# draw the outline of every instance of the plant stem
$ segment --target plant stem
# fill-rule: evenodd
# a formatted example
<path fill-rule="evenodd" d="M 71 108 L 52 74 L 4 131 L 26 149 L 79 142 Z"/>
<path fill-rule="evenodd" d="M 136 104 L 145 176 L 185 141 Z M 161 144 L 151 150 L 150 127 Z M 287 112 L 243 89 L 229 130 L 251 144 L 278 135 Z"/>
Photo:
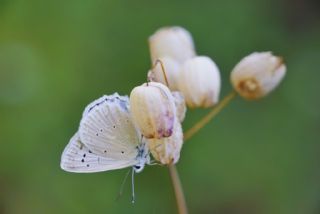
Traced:
<path fill-rule="evenodd" d="M 168 166 L 172 183 L 174 188 L 177 205 L 178 211 L 179 214 L 187 214 L 188 212 L 184 195 L 183 190 L 180 179 L 178 173 L 178 172 L 175 166 L 175 165 L 172 165 L 172 164 Z"/>
<path fill-rule="evenodd" d="M 198 122 L 192 127 L 184 133 L 184 142 L 189 139 L 195 134 L 203 127 L 221 111 L 236 95 L 235 91 L 233 91 L 230 93 L 219 102 L 213 109 Z"/>
<path fill-rule="evenodd" d="M 184 141 L 188 140 L 189 139 L 195 134 L 219 113 L 236 95 L 237 94 L 233 91 L 227 95 L 222 101 L 221 100 L 217 106 L 216 106 L 206 115 L 198 122 L 192 127 L 184 133 Z M 187 214 L 188 212 L 181 182 L 176 168 L 175 165 L 170 165 L 168 166 L 172 183 L 174 190 L 179 214 Z"/>
<path fill-rule="evenodd" d="M 155 63 L 153 68 L 152 69 L 156 67 L 157 63 L 160 63 L 163 74 L 165 81 L 167 87 L 169 87 L 169 85 L 165 69 L 163 62 L 159 59 L 157 59 Z"/>

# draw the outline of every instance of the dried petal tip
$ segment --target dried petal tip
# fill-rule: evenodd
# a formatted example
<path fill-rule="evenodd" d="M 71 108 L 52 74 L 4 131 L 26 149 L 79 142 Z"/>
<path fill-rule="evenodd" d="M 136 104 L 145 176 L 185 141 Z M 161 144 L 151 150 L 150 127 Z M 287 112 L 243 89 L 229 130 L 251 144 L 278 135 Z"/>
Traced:
<path fill-rule="evenodd" d="M 180 152 L 182 147 L 183 141 L 183 134 L 182 130 L 181 125 L 178 120 L 175 121 L 173 133 L 171 137 L 159 139 L 148 139 L 148 143 L 149 149 L 153 156 L 155 160 L 159 161 L 162 164 L 176 164 L 178 161 L 180 156 Z"/>
<path fill-rule="evenodd" d="M 173 91 L 178 89 L 177 82 L 178 77 L 179 79 L 180 64 L 175 60 L 169 57 L 163 57 L 158 59 L 153 68 L 148 73 L 148 79 L 151 81 L 159 82 L 165 85 L 167 85 L 167 80 L 168 82 L 168 87 Z"/>
<path fill-rule="evenodd" d="M 198 56 L 193 58 L 186 61 L 183 65 L 180 72 L 179 85 L 179 89 L 183 94 L 186 100 L 187 105 L 192 108 L 197 107 L 202 107 L 206 108 L 214 105 L 218 102 L 219 98 L 220 88 L 220 73 L 218 68 L 214 62 L 208 57 L 204 56 Z"/>
<path fill-rule="evenodd" d="M 243 97 L 250 100 L 258 99 L 265 96 L 277 87 L 285 75 L 286 71 L 286 67 L 281 57 L 274 56 L 271 52 L 261 52 L 259 53 L 255 52 L 244 58 L 237 64 L 231 73 L 231 81 L 236 91 Z"/>
<path fill-rule="evenodd" d="M 158 59 L 167 56 L 172 58 L 176 60 L 181 63 L 190 58 L 196 55 L 195 52 L 193 40 L 191 35 L 188 31 L 181 27 L 167 27 L 161 28 L 153 34 L 153 35 L 149 37 L 149 42 L 151 57 L 153 63 Z"/>
<path fill-rule="evenodd" d="M 155 138 L 159 139 L 163 137 L 168 137 L 172 135 L 176 111 L 173 97 L 169 89 L 163 84 L 154 82 L 150 82 L 134 88 L 131 92 L 130 97 L 130 107 L 133 120 L 143 135 L 147 138 Z"/>

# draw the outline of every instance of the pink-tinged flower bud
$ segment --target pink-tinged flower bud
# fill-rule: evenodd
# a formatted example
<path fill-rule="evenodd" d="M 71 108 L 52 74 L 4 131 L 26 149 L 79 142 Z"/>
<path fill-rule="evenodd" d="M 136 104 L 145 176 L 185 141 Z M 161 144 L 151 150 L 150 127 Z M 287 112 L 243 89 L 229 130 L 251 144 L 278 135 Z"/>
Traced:
<path fill-rule="evenodd" d="M 231 81 L 236 91 L 243 97 L 250 100 L 257 99 L 262 97 L 268 94 L 277 87 L 285 75 L 286 71 L 286 67 L 281 57 L 274 56 L 271 52 L 255 52 L 244 58 L 237 64 L 231 73 Z"/>
<path fill-rule="evenodd" d="M 178 85 L 177 80 L 179 77 L 180 68 L 180 64 L 175 60 L 169 57 L 161 57 L 163 58 L 159 58 L 159 60 L 155 65 L 153 69 L 148 72 L 148 79 L 152 81 L 159 82 L 165 85 L 167 84 L 166 81 L 165 76 L 166 74 L 166 76 L 168 83 L 168 87 L 169 87 L 171 91 L 178 90 Z M 165 75 L 164 73 L 164 70 L 165 71 Z M 162 67 L 163 64 L 163 69 Z"/>
<path fill-rule="evenodd" d="M 179 83 L 179 89 L 183 94 L 186 100 L 187 105 L 192 108 L 199 107 L 203 107 L 205 108 L 210 107 L 218 103 L 220 90 L 220 75 L 219 70 L 215 63 L 208 57 L 204 56 L 198 56 L 193 58 L 186 61 L 181 68 L 180 75 L 178 79 Z"/>
<path fill-rule="evenodd" d="M 184 97 L 182 93 L 178 91 L 173 91 L 172 93 L 174 100 L 174 101 L 176 108 L 176 112 L 177 118 L 178 118 L 180 122 L 184 122 L 183 121 L 185 117 L 186 111 L 187 110 Z"/>
<path fill-rule="evenodd" d="M 180 156 L 180 152 L 182 147 L 183 141 L 183 134 L 180 122 L 176 119 L 172 136 L 171 136 L 167 138 L 158 139 L 152 138 L 154 139 L 148 139 L 148 143 L 149 149 L 153 156 L 155 160 L 159 161 L 162 164 L 176 164 L 178 161 Z"/>
<path fill-rule="evenodd" d="M 155 138 L 159 139 L 164 137 L 168 137 L 172 135 L 176 111 L 173 97 L 169 89 L 164 85 L 160 83 L 154 82 L 150 82 L 134 88 L 131 92 L 130 97 L 130 106 L 132 118 L 136 125 L 140 130 L 143 135 L 147 138 Z"/>
<path fill-rule="evenodd" d="M 182 63 L 186 60 L 191 58 L 195 56 L 195 50 L 193 40 L 191 35 L 188 31 L 181 27 L 167 27 L 161 28 L 157 31 L 149 38 L 149 42 L 151 57 L 153 63 L 158 59 L 166 56 L 176 60 L 181 63 Z"/>

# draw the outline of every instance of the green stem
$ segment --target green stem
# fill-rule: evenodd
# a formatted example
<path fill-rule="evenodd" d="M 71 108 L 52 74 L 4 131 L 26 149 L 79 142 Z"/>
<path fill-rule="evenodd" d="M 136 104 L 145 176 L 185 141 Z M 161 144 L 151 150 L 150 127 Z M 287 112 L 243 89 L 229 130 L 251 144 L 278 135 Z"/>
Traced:
<path fill-rule="evenodd" d="M 184 141 L 188 140 L 216 116 L 223 108 L 227 106 L 232 99 L 236 96 L 236 93 L 233 91 L 227 95 L 224 99 L 220 101 L 218 105 L 217 105 L 206 115 L 203 118 L 187 131 L 184 134 Z M 178 212 L 180 214 L 187 214 L 188 212 L 186 202 L 178 172 L 175 166 L 176 165 L 170 165 L 168 166 L 169 170 L 171 179 L 175 194 L 177 204 Z"/>
<path fill-rule="evenodd" d="M 188 140 L 209 122 L 232 100 L 236 95 L 237 94 L 233 91 L 230 93 L 214 107 L 213 108 L 213 109 L 192 127 L 184 133 L 184 142 Z"/>
<path fill-rule="evenodd" d="M 168 166 L 170 174 L 175 194 L 178 211 L 179 214 L 187 214 L 188 212 L 184 194 L 183 191 L 183 190 L 179 176 L 178 172 L 175 166 L 176 165 L 170 165 Z"/>

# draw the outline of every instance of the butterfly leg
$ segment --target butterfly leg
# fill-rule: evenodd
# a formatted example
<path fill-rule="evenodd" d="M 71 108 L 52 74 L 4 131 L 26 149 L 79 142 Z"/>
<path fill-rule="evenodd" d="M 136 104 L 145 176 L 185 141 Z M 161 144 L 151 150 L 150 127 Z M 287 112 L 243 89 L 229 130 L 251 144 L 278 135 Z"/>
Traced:
<path fill-rule="evenodd" d="M 130 172 L 130 169 L 129 169 L 126 174 L 122 183 L 120 187 L 120 190 L 118 195 L 116 199 L 116 201 L 119 200 L 120 197 L 122 196 L 124 187 Z"/>

